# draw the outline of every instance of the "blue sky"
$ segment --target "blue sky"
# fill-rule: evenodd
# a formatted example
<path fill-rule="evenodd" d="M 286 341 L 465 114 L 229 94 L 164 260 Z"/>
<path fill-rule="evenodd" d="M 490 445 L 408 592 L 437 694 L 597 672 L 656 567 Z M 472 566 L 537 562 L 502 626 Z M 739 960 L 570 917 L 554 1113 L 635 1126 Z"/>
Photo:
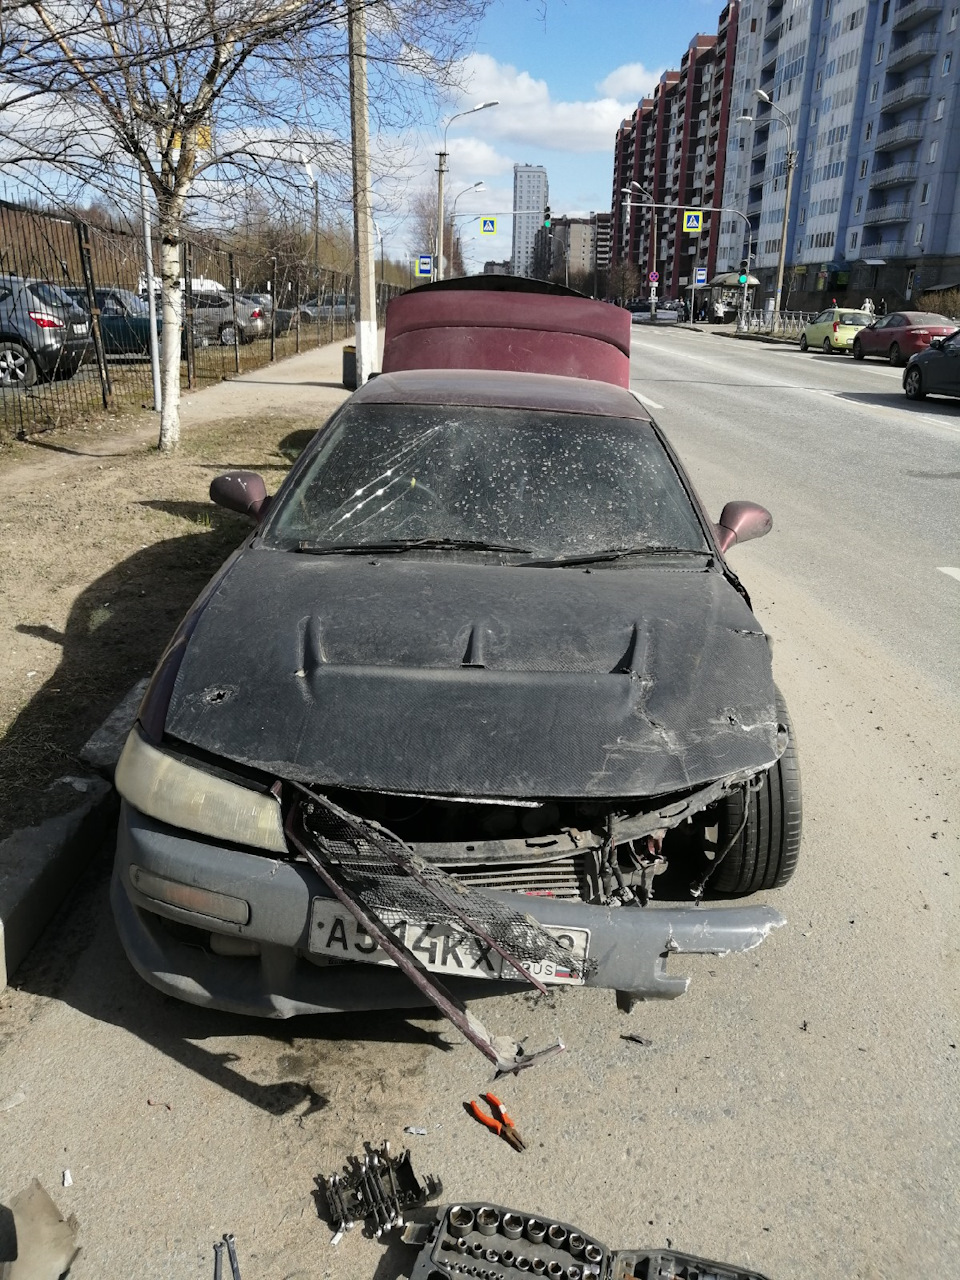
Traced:
<path fill-rule="evenodd" d="M 428 124 L 422 132 L 422 149 L 413 159 L 414 184 L 435 189 L 435 156 L 445 119 L 483 100 L 498 99 L 501 105 L 454 122 L 448 132 L 449 171 L 446 188 L 451 197 L 474 182 L 484 181 L 485 191 L 463 195 L 457 211 L 487 215 L 512 208 L 513 163 L 543 164 L 547 169 L 552 213 L 579 216 L 610 208 L 614 136 L 621 119 L 631 114 L 640 98 L 650 93 L 664 69 L 677 67 L 690 41 L 697 32 L 715 33 L 724 0 L 493 0 L 462 69 L 463 93 L 447 103 L 432 133 Z M 478 270 L 487 258 L 504 259 L 511 253 L 511 219 L 499 218 L 497 237 L 478 236 L 478 224 L 458 217 L 468 269 Z"/>

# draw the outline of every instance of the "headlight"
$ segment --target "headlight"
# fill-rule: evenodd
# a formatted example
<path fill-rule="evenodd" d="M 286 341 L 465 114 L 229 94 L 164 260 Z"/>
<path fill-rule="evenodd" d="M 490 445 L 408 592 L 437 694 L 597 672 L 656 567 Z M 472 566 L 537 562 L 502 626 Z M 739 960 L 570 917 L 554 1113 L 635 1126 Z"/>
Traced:
<path fill-rule="evenodd" d="M 147 743 L 135 727 L 128 736 L 116 770 L 115 785 L 121 796 L 140 811 L 160 821 L 221 840 L 286 854 L 287 847 L 283 832 L 280 804 L 276 798 L 223 779 L 173 757 Z"/>

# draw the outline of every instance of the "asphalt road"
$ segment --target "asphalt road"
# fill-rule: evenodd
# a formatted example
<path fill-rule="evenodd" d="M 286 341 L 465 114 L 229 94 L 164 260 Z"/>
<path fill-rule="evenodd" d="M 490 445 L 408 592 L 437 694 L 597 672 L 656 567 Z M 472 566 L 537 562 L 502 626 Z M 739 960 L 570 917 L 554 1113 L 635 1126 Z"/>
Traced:
<path fill-rule="evenodd" d="M 70 1274 L 83 1280 L 211 1277 L 213 1241 L 229 1229 L 237 1235 L 244 1277 L 394 1277 L 410 1269 L 411 1254 L 352 1233 L 332 1249 L 311 1197 L 316 1173 L 333 1171 L 366 1140 L 411 1144 L 417 1170 L 441 1175 L 447 1200 L 480 1199 L 569 1220 L 615 1247 L 659 1244 L 751 1265 L 772 1278 L 960 1276 L 957 905 L 960 870 L 958 651 L 960 583 L 939 568 L 960 566 L 956 491 L 960 470 L 960 402 L 908 406 L 892 371 L 684 331 L 634 333 L 634 384 L 663 423 L 712 511 L 734 496 L 758 499 L 775 513 L 774 533 L 731 554 L 775 643 L 774 666 L 797 725 L 807 817 L 800 869 L 789 887 L 767 896 L 790 923 L 749 955 L 669 962 L 694 980 L 686 997 L 618 1014 L 611 992 L 569 991 L 542 1003 L 515 995 L 477 1003 L 486 1025 L 541 1046 L 560 1034 L 569 1051 L 498 1087 L 529 1146 L 521 1156 L 465 1117 L 461 1104 L 489 1087 L 487 1064 L 435 1017 L 356 1017 L 262 1025 L 179 1006 L 146 988 L 127 969 L 110 924 L 103 858 L 0 1002 L 0 1101 L 21 1092 L 25 1101 L 0 1115 L 0 1200 L 37 1175 L 66 1213 L 76 1213 L 84 1251 Z M 620 1038 L 627 1030 L 651 1039 L 647 1047 Z"/>

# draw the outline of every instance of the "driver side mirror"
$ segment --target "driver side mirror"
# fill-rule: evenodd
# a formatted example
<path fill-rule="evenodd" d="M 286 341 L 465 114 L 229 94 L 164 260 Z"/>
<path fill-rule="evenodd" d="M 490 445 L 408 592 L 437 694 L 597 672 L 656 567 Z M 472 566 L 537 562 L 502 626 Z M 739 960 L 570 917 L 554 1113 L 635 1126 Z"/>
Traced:
<path fill-rule="evenodd" d="M 773 528 L 772 514 L 765 508 L 755 503 L 747 501 L 732 501 L 725 504 L 719 519 L 714 528 L 719 549 L 724 553 L 735 544 L 745 542 L 765 535 Z"/>
<path fill-rule="evenodd" d="M 942 349 L 943 345 L 943 337 L 932 337 L 929 343 L 929 347 L 932 349 Z"/>
<path fill-rule="evenodd" d="M 216 504 L 250 518 L 257 522 L 264 516 L 271 500 L 267 493 L 264 479 L 257 473 L 245 470 L 229 471 L 213 479 L 210 486 L 210 498 Z"/>

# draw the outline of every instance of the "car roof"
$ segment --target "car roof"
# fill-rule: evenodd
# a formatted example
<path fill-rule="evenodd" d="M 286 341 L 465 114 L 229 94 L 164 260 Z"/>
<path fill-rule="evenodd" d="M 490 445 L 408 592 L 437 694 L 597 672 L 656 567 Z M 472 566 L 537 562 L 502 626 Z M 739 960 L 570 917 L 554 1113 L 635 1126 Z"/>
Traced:
<path fill-rule="evenodd" d="M 650 422 L 650 415 L 629 390 L 611 383 L 559 375 L 495 370 L 455 369 L 413 369 L 379 374 L 354 393 L 353 403 L 468 405 L 525 409 L 634 419 Z"/>

